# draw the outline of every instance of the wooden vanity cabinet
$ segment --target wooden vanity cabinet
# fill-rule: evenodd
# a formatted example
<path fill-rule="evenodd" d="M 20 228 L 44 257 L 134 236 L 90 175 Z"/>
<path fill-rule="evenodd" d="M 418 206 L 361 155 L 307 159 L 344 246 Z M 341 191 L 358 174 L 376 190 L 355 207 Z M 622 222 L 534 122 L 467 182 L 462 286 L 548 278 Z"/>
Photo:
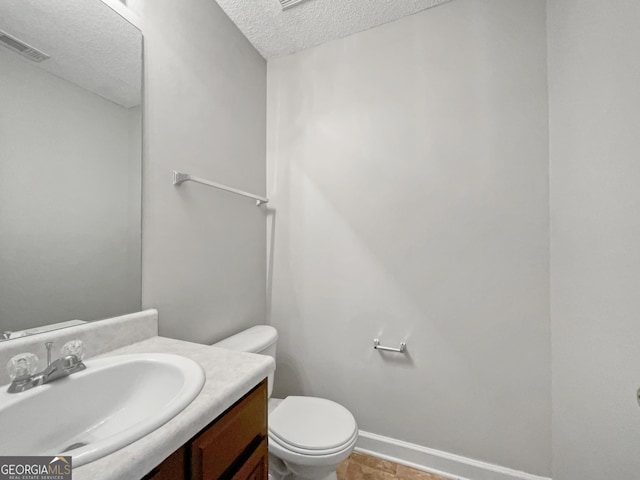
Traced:
<path fill-rule="evenodd" d="M 150 473 L 145 476 L 143 480 L 181 480 L 186 479 L 185 474 L 185 454 L 186 448 L 183 446 L 169 457 L 160 465 L 152 470 Z"/>
<path fill-rule="evenodd" d="M 222 479 L 245 480 L 268 480 L 268 466 L 267 415 L 268 405 L 267 381 L 266 379 L 251 391 L 146 476 L 142 480 L 209 480 Z"/>

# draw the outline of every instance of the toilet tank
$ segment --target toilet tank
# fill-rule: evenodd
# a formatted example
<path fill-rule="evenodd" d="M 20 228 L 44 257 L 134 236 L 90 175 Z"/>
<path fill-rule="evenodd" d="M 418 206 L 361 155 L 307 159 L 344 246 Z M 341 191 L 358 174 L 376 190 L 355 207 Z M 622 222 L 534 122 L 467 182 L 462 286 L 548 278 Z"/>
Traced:
<path fill-rule="evenodd" d="M 266 325 L 261 325 L 252 327 L 222 340 L 212 345 L 215 347 L 244 352 L 260 354 L 271 356 L 275 361 L 276 355 L 276 345 L 278 337 L 277 331 L 274 327 Z M 274 375 L 272 372 L 268 378 L 268 394 L 270 398 L 273 389 Z"/>

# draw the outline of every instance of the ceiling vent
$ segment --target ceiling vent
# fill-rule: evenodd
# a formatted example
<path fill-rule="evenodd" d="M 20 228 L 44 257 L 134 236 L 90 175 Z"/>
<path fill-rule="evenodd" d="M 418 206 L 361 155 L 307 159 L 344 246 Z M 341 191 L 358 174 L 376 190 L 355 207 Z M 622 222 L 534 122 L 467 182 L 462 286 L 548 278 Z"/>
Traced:
<path fill-rule="evenodd" d="M 36 49 L 4 32 L 0 31 L 0 44 L 35 62 L 41 62 L 51 57 L 46 54 Z"/>
<path fill-rule="evenodd" d="M 283 11 L 294 7 L 308 0 L 279 0 L 280 3 L 282 7 Z"/>

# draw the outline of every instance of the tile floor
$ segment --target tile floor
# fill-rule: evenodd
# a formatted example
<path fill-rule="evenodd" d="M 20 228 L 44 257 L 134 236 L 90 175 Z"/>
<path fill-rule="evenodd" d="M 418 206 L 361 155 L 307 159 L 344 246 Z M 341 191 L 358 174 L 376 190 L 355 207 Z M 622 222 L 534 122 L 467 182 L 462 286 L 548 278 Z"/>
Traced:
<path fill-rule="evenodd" d="M 337 470 L 338 480 L 447 480 L 442 477 L 413 469 L 384 460 L 354 452 L 349 458 L 340 464 Z"/>

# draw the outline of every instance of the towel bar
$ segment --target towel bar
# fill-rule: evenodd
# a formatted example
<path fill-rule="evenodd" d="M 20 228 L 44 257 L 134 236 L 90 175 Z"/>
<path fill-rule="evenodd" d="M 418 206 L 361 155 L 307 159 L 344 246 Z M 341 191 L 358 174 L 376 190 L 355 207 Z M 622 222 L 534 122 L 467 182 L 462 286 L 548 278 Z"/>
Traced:
<path fill-rule="evenodd" d="M 400 353 L 404 353 L 406 349 L 406 345 L 405 341 L 400 343 L 400 348 L 389 347 L 380 345 L 380 343 L 379 339 L 374 339 L 373 343 L 374 349 L 385 351 Z"/>

